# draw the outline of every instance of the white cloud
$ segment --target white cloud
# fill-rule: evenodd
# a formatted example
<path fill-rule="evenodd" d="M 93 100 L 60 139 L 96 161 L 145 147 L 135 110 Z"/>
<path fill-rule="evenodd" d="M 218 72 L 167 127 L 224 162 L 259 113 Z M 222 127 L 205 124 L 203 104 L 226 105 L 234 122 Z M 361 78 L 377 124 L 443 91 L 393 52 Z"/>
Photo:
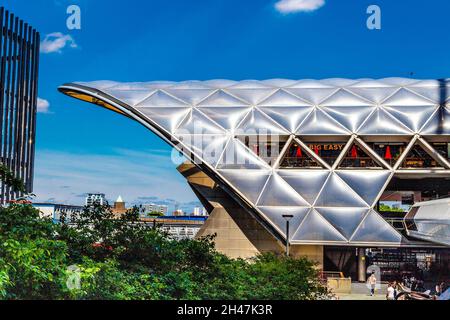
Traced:
<path fill-rule="evenodd" d="M 314 11 L 325 5 L 325 0 L 280 0 L 275 4 L 275 8 L 280 12 L 286 14 L 290 13 L 303 12 L 309 12 Z"/>
<path fill-rule="evenodd" d="M 50 104 L 47 100 L 39 98 L 37 100 L 37 112 L 40 113 L 49 113 L 49 110 Z"/>
<path fill-rule="evenodd" d="M 61 53 L 63 48 L 65 48 L 67 44 L 68 45 L 72 48 L 77 48 L 77 45 L 75 41 L 72 36 L 68 35 L 64 35 L 63 33 L 59 32 L 55 32 L 49 34 L 45 36 L 44 40 L 41 43 L 41 52 L 46 53 L 55 53 L 53 52 Z"/>

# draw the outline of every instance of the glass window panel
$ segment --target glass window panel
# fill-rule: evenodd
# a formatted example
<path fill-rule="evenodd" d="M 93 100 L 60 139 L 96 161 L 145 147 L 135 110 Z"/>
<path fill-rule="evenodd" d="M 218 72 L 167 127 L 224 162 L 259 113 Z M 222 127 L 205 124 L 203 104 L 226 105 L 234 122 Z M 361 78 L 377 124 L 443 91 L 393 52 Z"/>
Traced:
<path fill-rule="evenodd" d="M 339 166 L 339 168 L 382 168 L 372 157 L 356 144 L 353 144 L 349 149 L 346 154 L 343 160 Z"/>
<path fill-rule="evenodd" d="M 409 152 L 402 164 L 401 168 L 411 169 L 416 168 L 442 168 L 442 165 L 430 156 L 420 145 L 416 144 Z"/>
<path fill-rule="evenodd" d="M 297 168 L 323 168 L 318 162 L 308 155 L 308 154 L 299 144 L 294 141 L 288 149 L 281 162 L 279 167 L 284 168 L 296 169 Z"/>
<path fill-rule="evenodd" d="M 333 165 L 341 153 L 345 146 L 345 143 L 341 142 L 319 142 L 317 143 L 308 143 L 308 147 L 316 153 L 317 155 L 331 166 Z"/>

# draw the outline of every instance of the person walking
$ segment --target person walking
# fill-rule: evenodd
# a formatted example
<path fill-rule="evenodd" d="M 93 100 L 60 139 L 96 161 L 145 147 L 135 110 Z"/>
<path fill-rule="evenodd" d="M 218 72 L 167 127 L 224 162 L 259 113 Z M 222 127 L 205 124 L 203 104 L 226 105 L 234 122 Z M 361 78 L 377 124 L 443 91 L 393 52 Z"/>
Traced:
<path fill-rule="evenodd" d="M 444 288 L 442 287 L 444 287 L 444 283 L 442 282 L 440 283 L 438 283 L 435 288 L 436 294 L 436 296 L 440 296 L 442 293 Z"/>
<path fill-rule="evenodd" d="M 393 283 L 394 295 L 394 299 L 397 299 L 398 292 L 399 290 L 399 286 L 397 281 L 394 281 Z"/>
<path fill-rule="evenodd" d="M 389 300 L 395 300 L 395 289 L 393 284 L 391 283 L 390 282 L 387 288 L 386 299 Z"/>
<path fill-rule="evenodd" d="M 377 279 L 375 275 L 375 274 L 374 270 L 368 280 L 369 288 L 370 286 L 370 296 L 374 296 L 375 294 L 375 288 L 377 283 Z"/>

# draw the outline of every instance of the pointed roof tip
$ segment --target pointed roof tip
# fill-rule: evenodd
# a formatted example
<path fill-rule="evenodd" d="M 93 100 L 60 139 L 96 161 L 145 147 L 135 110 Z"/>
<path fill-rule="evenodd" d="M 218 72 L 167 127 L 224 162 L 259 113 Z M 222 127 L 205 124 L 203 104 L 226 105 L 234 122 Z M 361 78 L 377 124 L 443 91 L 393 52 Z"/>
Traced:
<path fill-rule="evenodd" d="M 116 201 L 116 203 L 124 203 L 123 199 L 119 194 L 119 196 Z"/>

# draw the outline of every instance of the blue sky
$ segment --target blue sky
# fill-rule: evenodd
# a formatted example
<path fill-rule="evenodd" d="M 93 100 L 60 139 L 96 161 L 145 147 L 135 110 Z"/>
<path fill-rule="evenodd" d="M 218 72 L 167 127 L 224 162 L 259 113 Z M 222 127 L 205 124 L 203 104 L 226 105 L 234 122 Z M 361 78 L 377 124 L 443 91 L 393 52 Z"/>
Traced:
<path fill-rule="evenodd" d="M 187 210 L 196 205 L 196 198 L 170 160 L 170 148 L 154 135 L 138 124 L 113 113 L 69 98 L 58 93 L 56 88 L 65 82 L 98 80 L 135 81 L 168 80 L 174 81 L 224 78 L 236 80 L 247 79 L 287 78 L 293 79 L 338 77 L 359 78 L 405 77 L 426 78 L 448 77 L 450 68 L 450 29 L 447 24 L 450 2 L 445 0 L 429 0 L 425 2 L 417 0 L 376 1 L 354 0 L 284 0 L 284 7 L 277 4 L 279 0 L 148 0 L 78 0 L 1 0 L 2 4 L 38 29 L 44 39 L 46 35 L 56 34 L 66 45 L 58 51 L 41 54 L 39 94 L 48 104 L 38 116 L 35 188 L 37 200 L 81 204 L 84 192 L 106 192 L 111 201 L 119 195 L 130 203 L 145 202 L 178 203 Z M 66 26 L 66 8 L 75 3 L 81 8 L 81 30 L 69 31 Z M 368 30 L 366 8 L 375 3 L 381 8 L 381 30 Z M 310 11 L 285 12 L 302 2 L 306 3 Z"/>

